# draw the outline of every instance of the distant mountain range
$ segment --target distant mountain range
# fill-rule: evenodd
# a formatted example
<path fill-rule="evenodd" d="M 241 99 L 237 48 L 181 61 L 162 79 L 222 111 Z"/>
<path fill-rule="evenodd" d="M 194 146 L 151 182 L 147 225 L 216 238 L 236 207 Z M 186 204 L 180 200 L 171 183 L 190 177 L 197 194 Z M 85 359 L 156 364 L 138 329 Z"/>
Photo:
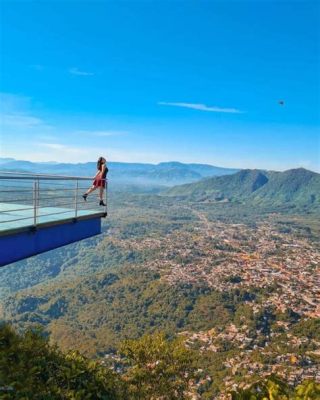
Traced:
<path fill-rule="evenodd" d="M 232 175 L 216 177 L 205 179 L 199 182 L 177 186 L 167 190 L 164 194 L 168 196 L 174 196 L 195 201 L 217 201 L 246 202 L 261 205 L 272 205 L 274 206 L 291 204 L 295 206 L 320 206 L 320 174 L 301 168 L 281 172 L 257 170 L 242 170 Z"/>
<path fill-rule="evenodd" d="M 164 162 L 156 165 L 152 164 L 134 163 L 108 162 L 109 172 L 109 177 L 113 184 L 130 184 L 149 185 L 170 186 L 198 181 L 206 177 L 218 176 L 236 173 L 238 169 L 225 168 L 204 164 L 186 164 L 178 162 Z M 96 163 L 92 162 L 75 164 L 50 162 L 46 163 L 36 163 L 28 161 L 16 160 L 8 158 L 0 158 L 0 170 L 5 171 L 39 173 L 69 175 L 84 176 L 94 176 L 96 169 Z"/>
<path fill-rule="evenodd" d="M 205 164 L 186 164 L 178 162 L 165 162 L 156 164 L 109 162 L 109 177 L 112 187 L 131 185 L 156 187 L 166 189 L 162 194 L 166 196 L 174 196 L 184 199 L 195 201 L 218 202 L 222 201 L 248 203 L 259 205 L 266 205 L 279 206 L 283 205 L 306 206 L 315 206 L 320 207 L 320 174 L 302 168 L 294 169 L 282 172 L 246 169 L 242 170 L 218 167 Z M 44 163 L 37 163 L 9 158 L 0 158 L 0 171 L 22 172 L 80 176 L 94 176 L 96 169 L 96 163 L 92 162 L 75 164 L 50 162 Z"/>

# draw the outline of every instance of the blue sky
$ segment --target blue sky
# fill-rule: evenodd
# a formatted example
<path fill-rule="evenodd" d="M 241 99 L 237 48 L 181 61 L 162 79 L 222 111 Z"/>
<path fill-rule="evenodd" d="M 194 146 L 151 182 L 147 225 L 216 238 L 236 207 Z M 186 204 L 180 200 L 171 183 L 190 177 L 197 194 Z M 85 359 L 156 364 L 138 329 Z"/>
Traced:
<path fill-rule="evenodd" d="M 320 171 L 319 125 L 320 121 L 319 1 L 280 1 L 173 1 L 68 1 L 2 1 L 0 6 L 1 28 L 1 104 L 1 156 L 38 161 L 86 162 L 103 154 L 111 161 L 156 162 L 174 160 L 244 168 L 264 168 L 281 170 L 301 166 Z M 277 103 L 281 98 L 285 101 L 284 107 Z"/>

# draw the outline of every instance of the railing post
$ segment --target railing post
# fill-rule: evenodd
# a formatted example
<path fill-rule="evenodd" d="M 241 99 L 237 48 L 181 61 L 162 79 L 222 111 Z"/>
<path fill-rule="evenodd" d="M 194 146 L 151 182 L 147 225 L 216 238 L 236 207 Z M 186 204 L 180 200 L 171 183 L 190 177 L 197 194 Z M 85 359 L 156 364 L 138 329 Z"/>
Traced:
<path fill-rule="evenodd" d="M 105 185 L 105 204 L 106 204 L 104 209 L 105 213 L 106 215 L 107 213 L 108 197 L 107 195 L 108 187 L 108 182 L 106 178 Z"/>
<path fill-rule="evenodd" d="M 39 179 L 35 179 L 34 183 L 33 184 L 33 212 L 34 226 L 38 225 L 37 224 L 38 215 L 39 197 Z"/>
<path fill-rule="evenodd" d="M 78 210 L 78 197 L 79 185 L 79 181 L 77 178 L 76 182 L 75 195 L 74 201 L 75 213 L 75 218 L 77 218 Z"/>

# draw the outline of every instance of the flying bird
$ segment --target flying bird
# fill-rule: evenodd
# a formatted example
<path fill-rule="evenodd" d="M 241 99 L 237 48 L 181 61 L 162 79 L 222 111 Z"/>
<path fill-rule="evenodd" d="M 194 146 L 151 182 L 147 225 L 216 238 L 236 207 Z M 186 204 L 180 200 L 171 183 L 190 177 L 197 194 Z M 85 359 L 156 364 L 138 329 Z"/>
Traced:
<path fill-rule="evenodd" d="M 285 104 L 284 101 L 285 100 L 280 100 L 279 99 L 278 104 L 282 106 Z"/>

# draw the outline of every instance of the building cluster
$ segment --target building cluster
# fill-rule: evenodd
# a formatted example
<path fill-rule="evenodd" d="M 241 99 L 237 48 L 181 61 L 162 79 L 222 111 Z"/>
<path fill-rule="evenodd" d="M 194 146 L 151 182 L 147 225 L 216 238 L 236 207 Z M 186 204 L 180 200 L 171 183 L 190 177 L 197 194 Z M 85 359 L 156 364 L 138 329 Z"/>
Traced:
<path fill-rule="evenodd" d="M 200 224 L 191 230 L 175 232 L 161 238 L 148 237 L 140 240 L 132 239 L 125 241 L 120 245 L 136 251 L 153 250 L 154 254 L 144 265 L 150 269 L 158 271 L 167 282 L 172 285 L 182 283 L 203 284 L 220 291 L 227 291 L 239 287 L 272 288 L 268 301 L 269 305 L 274 305 L 278 310 L 283 311 L 290 308 L 299 314 L 314 318 L 320 318 L 320 251 L 315 244 L 310 242 L 306 239 L 298 238 L 291 234 L 279 233 L 271 222 L 263 222 L 254 228 L 239 224 L 229 224 L 218 222 L 210 222 L 201 214 Z"/>
<path fill-rule="evenodd" d="M 247 326 L 236 327 L 234 324 L 229 324 L 220 333 L 213 329 L 207 331 L 193 332 L 184 331 L 179 334 L 185 338 L 185 342 L 187 347 L 199 349 L 200 353 L 211 352 L 218 352 L 222 351 L 221 344 L 230 342 L 240 350 L 235 356 L 230 356 L 226 358 L 223 364 L 227 371 L 226 376 L 223 380 L 225 387 L 224 393 L 239 389 L 244 389 L 250 386 L 257 378 L 262 379 L 274 374 L 280 377 L 290 385 L 295 385 L 307 379 L 314 379 L 320 383 L 319 355 L 320 357 L 320 342 L 314 339 L 305 337 L 296 337 L 289 333 L 283 336 L 276 347 L 271 342 L 267 342 L 262 346 L 258 344 L 260 340 L 259 336 L 255 339 L 251 337 Z M 314 350 L 301 354 L 301 345 L 308 347 L 312 347 Z M 210 377 L 205 376 L 198 382 L 198 386 L 204 383 Z M 277 347 L 280 345 L 288 350 L 281 353 Z M 218 399 L 226 398 L 222 392 Z M 280 335 L 280 333 L 274 333 L 273 336 Z"/>

